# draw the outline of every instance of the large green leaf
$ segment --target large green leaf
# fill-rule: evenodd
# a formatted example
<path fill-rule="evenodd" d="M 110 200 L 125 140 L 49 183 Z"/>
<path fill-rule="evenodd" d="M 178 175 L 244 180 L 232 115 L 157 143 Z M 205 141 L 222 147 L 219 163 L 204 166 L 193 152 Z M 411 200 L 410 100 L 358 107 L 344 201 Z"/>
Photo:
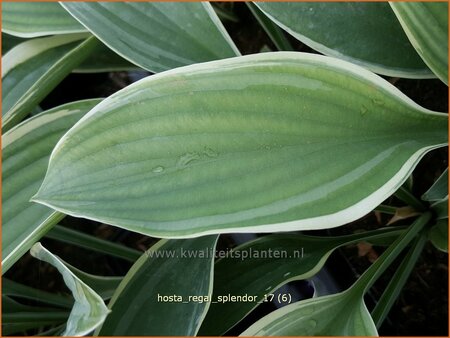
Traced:
<path fill-rule="evenodd" d="M 85 39 L 88 35 L 84 34 L 71 34 L 28 40 L 14 47 L 2 59 L 2 128 L 5 132 L 19 122 L 52 90 L 100 43 L 92 36 Z"/>
<path fill-rule="evenodd" d="M 223 335 L 263 301 L 265 294 L 269 294 L 290 281 L 310 278 L 322 268 L 330 254 L 338 247 L 365 240 L 367 241 L 381 239 L 394 241 L 404 230 L 392 229 L 384 229 L 338 237 L 317 237 L 294 234 L 277 234 L 266 236 L 244 244 L 236 248 L 225 257 L 217 261 L 214 268 L 214 285 L 213 302 L 203 323 L 199 335 L 214 336 Z M 239 296 L 251 295 L 256 297 L 254 302 L 234 302 L 229 299 L 224 301 L 226 295 Z M 222 302 L 217 300 L 221 297 Z"/>
<path fill-rule="evenodd" d="M 159 2 L 152 3 L 148 2 L 135 3 L 131 2 L 66 2 L 61 4 L 78 20 L 109 47 L 126 59 L 152 72 L 158 72 L 189 64 L 235 56 L 239 52 L 225 30 L 211 6 L 208 2 L 191 3 Z"/>
<path fill-rule="evenodd" d="M 412 44 L 427 65 L 444 83 L 448 84 L 448 2 L 389 2 L 392 8 Z"/>
<path fill-rule="evenodd" d="M 55 2 L 14 2 L 6 1 L 2 3 L 2 31 L 15 36 L 29 38 L 57 34 L 77 33 L 86 31 L 86 29 L 63 9 L 59 3 Z"/>
<path fill-rule="evenodd" d="M 421 217 L 400 236 L 396 240 L 370 268 L 348 289 L 337 294 L 308 299 L 288 305 L 271 313 L 257 321 L 240 335 L 244 336 L 367 336 L 378 336 L 377 330 L 364 302 L 364 295 L 386 269 L 425 225 L 431 219 L 428 213 Z"/>
<path fill-rule="evenodd" d="M 29 202 L 30 198 L 35 194 L 42 182 L 46 171 L 50 154 L 60 137 L 88 111 L 101 101 L 97 99 L 92 100 L 79 101 L 57 107 L 30 118 L 3 135 L 2 140 L 2 265 L 3 274 L 41 237 L 64 216 L 44 206 Z"/>
<path fill-rule="evenodd" d="M 196 334 L 205 316 L 209 306 L 209 301 L 205 297 L 211 298 L 214 256 L 217 236 L 205 236 L 200 238 L 185 240 L 162 240 L 147 251 L 133 266 L 124 278 L 111 300 L 109 306 L 112 311 L 100 330 L 100 335 L 115 336 L 133 335 L 160 336 L 192 336 Z"/>
<path fill-rule="evenodd" d="M 385 75 L 412 78 L 434 77 L 431 72 L 422 61 L 413 48 L 387 3 L 379 2 L 337 2 L 333 3 L 325 2 L 255 2 L 255 4 L 277 24 L 303 43 L 324 54 L 344 59 L 363 66 L 377 73 Z"/>
<path fill-rule="evenodd" d="M 54 255 L 46 249 L 38 242 L 31 247 L 30 252 L 31 255 L 38 259 L 46 262 L 54 266 L 61 274 L 67 287 L 70 289 L 75 300 L 73 307 L 67 322 L 66 328 L 63 335 L 68 336 L 82 336 L 87 334 L 103 323 L 109 311 L 100 296 L 97 294 L 68 269 L 57 256 Z"/>
<path fill-rule="evenodd" d="M 327 228 L 342 225 L 365 215 L 398 189 L 412 171 L 415 165 L 426 152 L 447 142 L 447 115 L 429 111 L 417 105 L 388 83 L 372 73 L 349 63 L 328 57 L 301 53 L 279 52 L 246 56 L 185 67 L 148 77 L 116 93 L 98 105 L 66 134 L 55 147 L 44 182 L 34 200 L 66 213 L 97 220 L 153 236 L 184 237 L 221 232 L 264 232 Z"/>

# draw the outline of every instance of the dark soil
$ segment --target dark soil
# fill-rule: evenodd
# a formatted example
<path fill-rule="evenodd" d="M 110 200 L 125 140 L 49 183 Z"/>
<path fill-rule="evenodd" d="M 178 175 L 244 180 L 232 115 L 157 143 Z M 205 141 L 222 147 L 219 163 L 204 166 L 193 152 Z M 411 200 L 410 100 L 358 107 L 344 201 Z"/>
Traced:
<path fill-rule="evenodd" d="M 392 310 L 379 332 L 383 335 L 394 336 L 399 335 L 448 336 L 448 255 L 436 250 L 431 244 L 427 244 L 415 268 Z M 40 105 L 45 109 L 68 102 L 81 99 L 108 96 L 132 82 L 127 72 L 100 74 L 70 74 Z M 130 267 L 131 263 L 94 252 L 44 238 L 43 245 L 63 259 L 87 272 L 103 275 L 124 275 Z M 249 11 L 245 3 L 216 3 L 231 11 L 238 17 L 238 22 L 224 21 L 226 28 L 243 54 L 257 53 L 265 46 L 275 51 L 274 45 Z M 57 271 L 47 264 L 37 261 L 27 253 L 5 276 L 11 279 L 46 291 L 67 293 L 67 289 Z M 448 112 L 448 88 L 438 80 L 413 80 L 393 78 L 386 78 L 393 84 L 420 105 L 433 110 Z M 67 217 L 60 224 L 144 251 L 157 240 L 110 226 L 87 220 Z M 336 278 L 340 288 L 345 290 L 370 264 L 370 255 L 358 255 L 358 247 L 354 245 L 336 251 L 329 259 L 326 266 Z M 417 167 L 413 175 L 414 180 L 413 193 L 420 197 L 448 165 L 448 149 L 428 153 Z M 345 226 L 315 233 L 320 234 L 337 235 L 378 228 L 388 222 L 388 217 L 382 215 L 380 220 L 372 213 L 362 219 Z M 395 264 L 373 287 L 367 298 L 368 307 L 372 307 L 380 296 L 396 269 Z M 260 308 L 241 326 L 243 327 L 273 309 L 269 303 L 265 308 Z M 296 51 L 315 52 L 308 47 L 288 36 Z M 233 241 L 227 236 L 221 236 L 221 246 L 234 246 Z M 373 247 L 371 253 L 376 256 L 382 254 L 383 248 Z M 391 204 L 402 206 L 402 202 L 392 199 Z M 234 335 L 240 334 L 239 329 L 229 332 Z M 412 221 L 406 220 L 399 223 L 406 225 Z"/>

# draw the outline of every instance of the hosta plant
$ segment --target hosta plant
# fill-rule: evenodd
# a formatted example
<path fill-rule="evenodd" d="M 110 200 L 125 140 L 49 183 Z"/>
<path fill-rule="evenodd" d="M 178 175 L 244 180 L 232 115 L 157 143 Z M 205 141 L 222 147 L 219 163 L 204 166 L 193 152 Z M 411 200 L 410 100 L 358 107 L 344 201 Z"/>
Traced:
<path fill-rule="evenodd" d="M 448 251 L 448 174 L 445 162 L 429 161 L 445 154 L 448 137 L 448 113 L 415 102 L 393 84 L 430 81 L 442 89 L 448 82 L 448 29 L 447 2 L 312 3 L 298 2 L 229 4 L 196 2 L 2 2 L 2 212 L 2 331 L 4 335 L 150 335 L 290 335 L 377 335 L 425 247 Z M 366 246 L 381 254 L 345 287 L 336 291 L 324 290 L 318 277 L 332 254 L 351 245 Z M 77 95 L 80 86 L 63 87 L 76 77 L 85 83 L 105 72 L 104 80 L 121 84 L 101 97 Z M 242 13 L 246 13 L 263 42 L 257 51 L 249 51 L 250 39 L 242 41 L 238 33 L 250 27 Z M 315 288 L 311 298 L 300 300 L 286 285 L 308 279 Z M 31 272 L 28 279 L 22 272 L 44 267 L 51 281 L 46 290 L 35 282 L 43 272 Z M 384 283 L 373 304 L 366 303 L 365 297 L 384 277 Z M 277 308 L 258 315 L 257 311 L 270 304 Z M 71 91 L 76 99 L 54 99 Z M 333 233 L 339 226 L 350 231 Z M 132 80 L 119 81 L 118 74 Z M 386 271 L 392 274 L 386 283 Z"/>

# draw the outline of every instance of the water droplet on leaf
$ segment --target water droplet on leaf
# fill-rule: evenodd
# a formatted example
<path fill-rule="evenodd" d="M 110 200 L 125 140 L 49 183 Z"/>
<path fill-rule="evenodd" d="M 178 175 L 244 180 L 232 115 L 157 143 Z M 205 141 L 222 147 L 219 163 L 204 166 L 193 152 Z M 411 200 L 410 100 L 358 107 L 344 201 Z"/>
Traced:
<path fill-rule="evenodd" d="M 153 167 L 152 172 L 156 173 L 160 173 L 164 171 L 164 167 L 160 166 L 158 166 L 154 168 Z"/>
<path fill-rule="evenodd" d="M 178 167 L 182 167 L 186 166 L 190 163 L 194 161 L 199 159 L 200 157 L 198 153 L 192 152 L 194 153 L 187 153 L 179 157 L 177 164 Z"/>
<path fill-rule="evenodd" d="M 212 149 L 207 147 L 206 146 L 203 152 L 206 156 L 214 158 L 218 156 L 218 153 Z"/>

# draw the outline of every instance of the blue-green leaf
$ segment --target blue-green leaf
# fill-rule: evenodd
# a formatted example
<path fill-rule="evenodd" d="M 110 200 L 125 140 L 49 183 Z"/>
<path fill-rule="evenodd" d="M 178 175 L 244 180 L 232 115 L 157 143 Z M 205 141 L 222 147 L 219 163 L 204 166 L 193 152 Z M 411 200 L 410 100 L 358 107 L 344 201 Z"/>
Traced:
<path fill-rule="evenodd" d="M 55 147 L 46 177 L 34 200 L 62 212 L 96 220 L 153 236 L 166 237 L 190 237 L 204 234 L 234 232 L 265 232 L 316 229 L 334 227 L 353 221 L 371 211 L 399 188 L 425 153 L 448 143 L 447 115 L 429 111 L 417 105 L 387 82 L 363 68 L 329 57 L 301 53 L 279 52 L 246 56 L 189 66 L 148 77 L 116 93 L 98 105 L 66 134 Z"/>
<path fill-rule="evenodd" d="M 34 109 L 47 94 L 52 90 L 77 66 L 87 57 L 98 44 L 96 39 L 85 34 L 71 34 L 28 40 L 12 48 L 2 59 L 2 128 L 4 132 L 10 129 L 19 122 Z"/>
<path fill-rule="evenodd" d="M 56 34 L 63 34 L 84 32 L 86 29 L 66 12 L 58 2 L 18 2 L 6 1 L 2 3 L 2 31 L 15 36 L 27 38 L 44 36 Z"/>
<path fill-rule="evenodd" d="M 102 324 L 109 312 L 101 297 L 97 294 L 68 269 L 61 260 L 46 249 L 38 242 L 31 247 L 30 254 L 36 258 L 50 264 L 56 268 L 61 274 L 67 287 L 70 289 L 75 300 L 73 307 L 67 322 L 66 328 L 63 335 L 68 336 L 80 336 L 87 335 L 97 327 Z"/>
<path fill-rule="evenodd" d="M 46 171 L 50 154 L 60 137 L 88 111 L 102 100 L 93 99 L 66 104 L 41 113 L 25 121 L 9 131 L 2 136 L 2 204 L 3 208 L 2 217 L 2 272 L 4 273 L 38 240 L 60 220 L 65 216 L 44 206 L 29 202 L 30 198 L 35 194 L 42 182 Z"/>
<path fill-rule="evenodd" d="M 429 78 L 434 76 L 417 54 L 400 26 L 388 4 L 383 2 L 256 2 L 254 3 L 276 23 L 296 38 L 310 47 L 326 55 L 337 57 L 365 67 L 377 73 L 385 75 L 412 78 Z"/>
<path fill-rule="evenodd" d="M 423 60 L 428 66 L 442 81 L 448 85 L 448 2 L 404 2 L 401 1 L 389 3 L 412 44 Z"/>
<path fill-rule="evenodd" d="M 78 20 L 110 48 L 129 61 L 146 69 L 153 72 L 158 72 L 189 64 L 235 56 L 239 52 L 225 30 L 211 6 L 208 2 L 188 2 L 184 3 L 176 2 L 65 2 L 61 4 Z"/>
<path fill-rule="evenodd" d="M 162 240 L 149 249 L 133 266 L 124 278 L 115 293 L 109 305 L 112 311 L 100 330 L 100 335 L 115 336 L 133 335 L 160 336 L 192 336 L 196 335 L 209 307 L 209 300 L 212 294 L 212 286 L 214 255 L 217 236 L 207 236 L 199 238 L 186 240 Z"/>

